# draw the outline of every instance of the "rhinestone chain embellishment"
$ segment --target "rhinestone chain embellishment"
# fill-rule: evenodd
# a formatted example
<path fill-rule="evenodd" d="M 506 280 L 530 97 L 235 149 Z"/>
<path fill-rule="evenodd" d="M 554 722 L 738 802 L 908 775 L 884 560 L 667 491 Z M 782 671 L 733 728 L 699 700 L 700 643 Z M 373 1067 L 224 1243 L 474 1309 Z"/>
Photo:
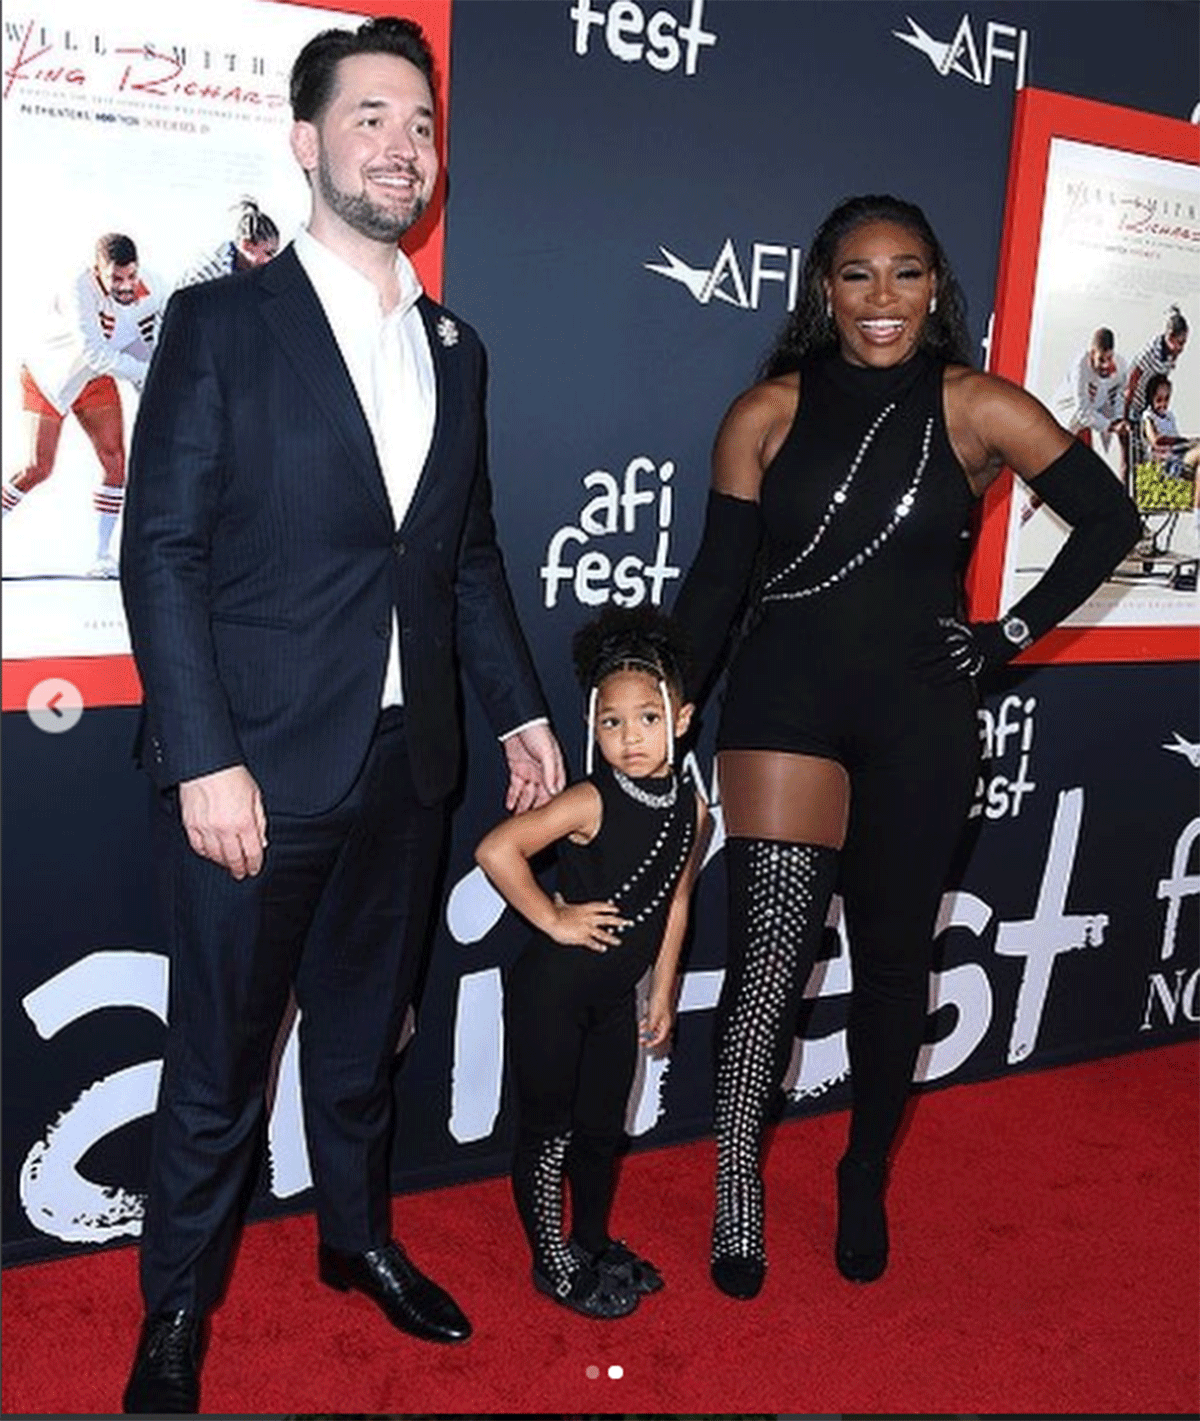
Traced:
<path fill-rule="evenodd" d="M 673 890 L 690 852 L 693 829 L 688 825 L 675 862 L 663 877 L 653 896 L 632 917 L 624 931 L 634 928 L 651 916 L 669 892 Z M 611 896 L 618 907 L 621 899 L 634 885 L 653 861 L 661 845 L 661 837 L 649 857 L 620 889 Z"/>
<path fill-rule="evenodd" d="M 532 1183 L 535 1236 L 549 1266 L 548 1270 L 557 1283 L 556 1290 L 562 1297 L 569 1293 L 575 1265 L 562 1236 L 563 1175 L 565 1156 L 572 1135 L 569 1131 L 561 1136 L 547 1138 L 540 1143 L 534 1165 Z"/>
<path fill-rule="evenodd" d="M 884 406 L 866 433 L 844 479 L 835 491 L 818 527 L 807 545 L 789 564 L 772 575 L 763 586 L 767 589 L 788 576 L 809 557 L 823 537 L 826 530 L 841 505 L 845 503 L 850 486 L 878 430 L 896 406 L 894 401 Z"/>
<path fill-rule="evenodd" d="M 922 452 L 912 480 L 897 504 L 889 521 L 866 546 L 835 571 L 818 583 L 790 591 L 766 591 L 759 600 L 763 602 L 801 599 L 828 590 L 877 553 L 911 511 L 928 461 L 934 421 L 931 415 L 926 421 L 922 443 Z M 764 586 L 768 589 L 796 570 L 810 554 L 834 515 L 837 506 L 845 501 L 845 492 L 876 430 L 884 417 L 894 406 L 889 404 L 881 414 L 866 437 L 847 477 L 835 492 L 821 524 L 810 543 L 792 562 L 772 576 Z"/>
<path fill-rule="evenodd" d="M 659 886 L 650 899 L 636 912 L 631 914 L 631 919 L 624 931 L 628 931 L 648 918 L 673 888 L 690 852 L 694 833 L 694 824 L 690 818 L 685 823 L 683 836 L 676 862 L 660 880 Z M 611 896 L 614 903 L 619 904 L 630 893 L 658 859 L 666 843 L 676 816 L 668 814 L 647 855 L 626 880 Z M 614 766 L 614 776 L 621 788 L 633 798 L 652 808 L 671 809 L 676 807 L 679 779 L 673 776 L 671 790 L 660 796 L 653 795 L 636 785 Z M 679 811 L 686 814 L 688 805 L 681 805 Z"/>
<path fill-rule="evenodd" d="M 617 784 L 631 798 L 650 808 L 669 808 L 675 805 L 677 794 L 677 782 L 672 775 L 670 788 L 660 795 L 656 795 L 635 783 L 618 768 L 613 766 L 613 774 Z"/>

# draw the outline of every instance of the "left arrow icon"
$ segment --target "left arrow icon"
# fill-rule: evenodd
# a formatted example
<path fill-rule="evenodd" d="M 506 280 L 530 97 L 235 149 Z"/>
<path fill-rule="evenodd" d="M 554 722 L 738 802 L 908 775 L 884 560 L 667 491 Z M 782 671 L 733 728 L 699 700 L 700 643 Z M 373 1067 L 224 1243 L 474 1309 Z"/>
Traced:
<path fill-rule="evenodd" d="M 63 678 L 48 678 L 34 686 L 27 699 L 27 712 L 36 727 L 45 732 L 55 734 L 62 733 L 74 727 L 81 718 L 84 707 L 82 694 L 73 683 Z"/>

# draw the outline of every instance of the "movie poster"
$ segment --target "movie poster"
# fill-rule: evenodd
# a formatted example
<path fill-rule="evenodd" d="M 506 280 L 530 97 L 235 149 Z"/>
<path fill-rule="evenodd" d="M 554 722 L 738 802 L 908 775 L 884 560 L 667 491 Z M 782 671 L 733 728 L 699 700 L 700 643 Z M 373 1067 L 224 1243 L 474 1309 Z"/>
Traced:
<path fill-rule="evenodd" d="M 1131 554 L 1067 622 L 1069 626 L 1187 628 L 1200 622 L 1196 571 L 1199 552 L 1195 469 L 1200 456 L 1200 350 L 1195 327 L 1200 318 L 1200 169 L 1192 164 L 1056 137 L 1050 143 L 1024 382 L 1066 426 L 1086 438 L 1136 499 L 1143 521 L 1142 538 Z M 1009 607 L 1034 584 L 1064 542 L 1066 526 L 1019 481 L 1010 501 L 1000 606 Z M 1174 306 L 1192 329 L 1157 395 L 1164 426 L 1177 429 L 1175 442 L 1151 447 L 1141 419 L 1122 425 L 1129 373 L 1149 349 L 1163 354 L 1162 339 Z"/>
<path fill-rule="evenodd" d="M 5 659 L 122 656 L 130 651 L 117 578 L 125 461 L 141 384 L 165 301 L 176 284 L 228 270 L 248 199 L 278 232 L 278 241 L 257 243 L 259 261 L 287 242 L 308 211 L 307 189 L 289 154 L 288 69 L 299 47 L 321 28 L 355 19 L 346 12 L 244 0 L 209 0 L 191 7 L 141 1 L 33 0 L 6 8 L 3 24 L 3 234 L 2 339 L 3 459 L 3 634 Z"/>

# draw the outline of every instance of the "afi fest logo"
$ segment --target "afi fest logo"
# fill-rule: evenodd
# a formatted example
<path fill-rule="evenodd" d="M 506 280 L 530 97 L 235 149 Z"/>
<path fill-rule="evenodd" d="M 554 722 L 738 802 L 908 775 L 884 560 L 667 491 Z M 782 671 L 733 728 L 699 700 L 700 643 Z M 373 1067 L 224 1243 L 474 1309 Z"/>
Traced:
<path fill-rule="evenodd" d="M 990 904 L 964 889 L 944 893 L 935 932 L 965 931 L 979 942 L 979 958 L 931 975 L 929 1014 L 951 1010 L 951 1030 L 921 1051 L 914 1078 L 927 1082 L 953 1075 L 986 1040 L 997 1013 L 997 979 L 1015 980 L 1016 997 L 1009 1024 L 1007 1063 L 1014 1066 L 1033 1058 L 1060 956 L 1105 949 L 1110 916 L 1095 904 L 1080 912 L 1071 887 L 1086 803 L 1082 786 L 1060 791 L 1036 889 L 1031 881 L 1025 907 L 998 921 Z M 141 1234 L 145 1198 L 136 1188 L 117 1182 L 96 1183 L 83 1172 L 84 1161 L 96 1145 L 153 1112 L 163 1062 L 150 1058 L 99 1076 L 60 1104 L 21 1164 L 17 1191 L 26 1217 L 38 1231 L 68 1243 L 102 1243 Z M 111 948 L 93 951 L 58 971 L 21 998 L 21 1006 L 42 1042 L 50 1042 L 104 1012 L 135 1009 L 167 1021 L 168 960 L 158 952 Z M 1147 978 L 1138 1029 L 1145 1032 L 1200 1021 L 1200 971 L 1195 964 L 1195 915 L 1183 909 L 1200 897 L 1200 815 L 1185 824 L 1168 850 L 1162 876 L 1146 885 L 1161 906 L 1157 968 Z M 462 972 L 455 1005 L 449 1131 L 463 1145 L 490 1136 L 499 1120 L 503 1071 L 503 988 L 499 967 Z M 296 1017 L 287 1025 L 266 1135 L 271 1194 L 280 1200 L 301 1194 L 312 1182 L 303 1120 Z M 793 1099 L 818 1096 L 845 1077 L 849 1067 L 844 1027 L 825 1036 L 804 1036 L 787 1074 L 784 1087 Z M 477 866 L 455 884 L 446 907 L 446 923 L 455 941 L 469 947 L 486 937 L 507 908 Z M 1034 701 L 1009 697 L 981 727 L 992 760 L 1016 760 L 1008 785 L 1028 781 L 1026 757 L 1033 743 Z M 669 525 L 669 466 L 638 457 L 627 466 L 624 496 L 604 471 L 597 486 L 616 501 L 601 530 L 625 508 L 634 524 L 647 495 Z M 629 1099 L 626 1128 L 635 1136 L 648 1132 L 664 1114 L 661 1088 L 671 1057 L 643 1061 Z M 837 999 L 852 984 L 845 928 L 836 899 L 827 921 L 840 938 L 838 958 L 816 964 L 806 996 Z M 723 970 L 684 971 L 679 1002 L 680 1013 L 712 1011 L 719 997 Z M 1184 775 L 1200 768 L 1200 743 L 1174 730 L 1161 745 Z M 1017 814 L 1020 796 L 995 794 L 1000 816 Z M 638 488 L 638 474 L 657 472 L 661 492 Z M 706 796 L 720 814 L 715 781 Z M 703 783 L 699 765 L 689 756 L 697 783 Z M 715 836 L 708 860 L 723 840 Z"/>
<path fill-rule="evenodd" d="M 922 1048 L 914 1079 L 927 1082 L 951 1076 L 982 1046 L 999 1014 L 999 982 L 1015 985 L 1015 1000 L 1008 1026 L 1007 1063 L 1018 1066 L 1035 1056 L 1045 1006 L 1055 992 L 1058 961 L 1063 955 L 1104 951 L 1110 918 L 1101 905 L 1076 906 L 1072 883 L 1086 801 L 1082 786 L 1060 791 L 1038 881 L 1003 920 L 983 898 L 962 889 L 944 894 L 935 933 L 966 932 L 978 942 L 977 959 L 931 974 L 929 1014 L 951 1010 L 949 1033 Z M 153 1111 L 163 1062 L 150 1058 L 101 1075 L 60 1105 L 21 1164 L 18 1189 L 21 1206 L 33 1228 L 66 1242 L 98 1243 L 141 1234 L 144 1197 L 128 1184 L 92 1181 L 82 1170 L 93 1147 Z M 97 1014 L 134 1008 L 166 1021 L 169 963 L 157 952 L 106 948 L 86 954 L 24 995 L 20 1005 L 42 1041 L 50 1042 Z M 499 1120 L 503 1073 L 503 988 L 500 968 L 490 966 L 460 973 L 454 1016 L 449 1134 L 463 1144 L 489 1137 Z M 1194 915 L 1183 908 L 1200 896 L 1199 815 L 1184 826 L 1166 856 L 1162 877 L 1145 885 L 1160 905 L 1159 968 L 1148 976 L 1137 1029 L 1147 1031 L 1200 1021 L 1200 971 L 1194 963 Z M 296 1017 L 287 1029 L 266 1135 L 271 1194 L 280 1199 L 298 1195 L 312 1185 L 302 1111 Z M 820 1095 L 845 1076 L 849 1066 L 844 1027 L 824 1036 L 805 1036 L 784 1085 L 794 1100 Z M 507 908 L 477 866 L 455 884 L 446 907 L 446 923 L 456 941 L 470 947 L 484 939 Z M 626 1127 L 635 1135 L 647 1132 L 663 1115 L 661 1087 L 670 1056 L 643 1062 L 630 1096 Z M 838 958 L 817 964 L 805 995 L 826 998 L 844 997 L 852 982 L 845 929 L 836 899 L 828 921 L 840 937 Z M 679 1012 L 711 1012 L 719 998 L 723 969 L 684 971 Z M 1001 712 L 992 728 L 993 741 L 1026 740 L 1034 711 L 1026 702 Z M 1177 753 L 1180 771 L 1200 765 L 1200 745 L 1177 733 L 1162 749 Z"/>
<path fill-rule="evenodd" d="M 605 469 L 596 469 L 581 478 L 583 488 L 594 492 L 579 512 L 577 524 L 564 525 L 550 536 L 540 576 L 543 583 L 543 603 L 547 609 L 557 606 L 560 588 L 566 583 L 578 604 L 597 607 L 611 600 L 622 607 L 635 607 L 648 599 L 653 606 L 662 605 L 664 584 L 680 577 L 680 568 L 669 563 L 673 502 L 671 484 L 676 465 L 669 459 L 657 464 L 646 455 L 637 455 L 628 462 L 620 479 Z M 645 530 L 654 540 L 651 554 L 642 551 L 608 552 L 588 545 L 593 541 L 642 535 Z"/>
<path fill-rule="evenodd" d="M 746 310 L 758 310 L 765 290 L 783 297 L 784 308 L 790 312 L 796 305 L 803 248 L 755 241 L 750 248 L 748 267 L 739 258 L 732 238 L 727 238 L 714 261 L 707 267 L 692 267 L 664 245 L 658 248 L 664 259 L 662 263 L 644 262 L 645 269 L 683 285 L 702 306 L 715 300 Z"/>
<path fill-rule="evenodd" d="M 613 0 L 608 6 L 592 4 L 592 0 L 577 0 L 568 13 L 574 24 L 574 53 L 581 58 L 587 56 L 595 28 L 610 56 L 626 63 L 643 62 L 662 74 L 676 70 L 682 59 L 684 76 L 693 76 L 697 73 L 700 50 L 717 44 L 717 35 L 703 28 L 704 0 L 691 0 L 689 20 L 683 24 L 671 10 L 659 9 L 650 14 L 635 0 Z"/>
<path fill-rule="evenodd" d="M 969 814 L 970 819 L 982 815 L 991 820 L 1019 816 L 1024 798 L 1038 787 L 1029 775 L 1031 753 L 1034 740 L 1036 699 L 1009 694 L 994 712 L 988 707 L 981 707 L 977 712 L 982 751 L 983 769 L 978 779 L 975 799 Z"/>
<path fill-rule="evenodd" d="M 905 15 L 910 32 L 892 30 L 893 36 L 924 54 L 943 78 L 954 72 L 981 87 L 990 87 L 996 74 L 997 62 L 1013 66 L 1013 88 L 1020 90 L 1025 84 L 1030 31 L 992 20 L 985 22 L 982 46 L 977 41 L 969 13 L 964 12 L 950 40 L 935 39 L 910 16 Z"/>
<path fill-rule="evenodd" d="M 1160 961 L 1165 964 L 1175 957 L 1179 939 L 1182 903 L 1187 898 L 1200 895 L 1200 871 L 1195 866 L 1200 846 L 1200 816 L 1196 816 L 1182 831 L 1176 841 L 1169 875 L 1158 882 L 1155 896 L 1166 905 L 1160 951 Z M 1174 966 L 1150 974 L 1144 1015 L 1139 1029 L 1152 1030 L 1157 1020 L 1172 1027 L 1180 1013 L 1190 1022 L 1200 1021 L 1200 972 L 1189 966 Z M 1170 741 L 1163 742 L 1161 749 L 1180 755 L 1193 770 L 1200 769 L 1200 744 L 1174 731 Z"/>

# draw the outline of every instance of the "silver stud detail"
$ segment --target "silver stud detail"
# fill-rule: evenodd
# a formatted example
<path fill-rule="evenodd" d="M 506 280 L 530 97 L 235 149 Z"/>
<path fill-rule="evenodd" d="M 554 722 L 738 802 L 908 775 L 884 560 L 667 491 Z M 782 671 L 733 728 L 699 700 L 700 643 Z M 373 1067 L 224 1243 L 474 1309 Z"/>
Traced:
<path fill-rule="evenodd" d="M 820 542 L 836 511 L 845 501 L 851 482 L 880 425 L 895 406 L 892 402 L 885 407 L 865 436 L 846 477 L 835 491 L 815 533 L 800 554 L 766 580 L 760 602 L 799 600 L 828 590 L 876 554 L 912 510 L 928 462 L 934 424 L 932 415 L 926 420 L 920 458 L 912 479 L 896 506 L 889 521 L 862 550 L 847 560 L 842 566 L 819 582 L 788 590 L 774 590 L 805 562 Z"/>

